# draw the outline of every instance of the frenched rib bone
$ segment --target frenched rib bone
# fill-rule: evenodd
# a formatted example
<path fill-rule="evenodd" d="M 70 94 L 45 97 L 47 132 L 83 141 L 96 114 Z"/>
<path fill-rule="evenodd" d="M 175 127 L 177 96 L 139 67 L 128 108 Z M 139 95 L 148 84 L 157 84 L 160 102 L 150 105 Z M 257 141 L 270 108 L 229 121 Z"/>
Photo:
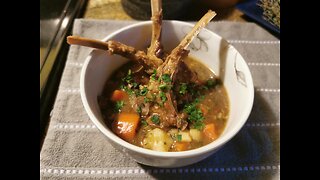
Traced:
<path fill-rule="evenodd" d="M 73 45 L 77 45 L 95 48 L 107 51 L 111 54 L 117 54 L 127 58 L 134 61 L 138 62 L 142 64 L 149 69 L 155 69 L 159 66 L 162 61 L 160 62 L 151 60 L 144 51 L 136 50 L 134 47 L 126 45 L 116 41 L 111 40 L 106 42 L 105 42 L 98 40 L 81 37 L 75 36 L 68 36 L 67 39 L 68 44 Z"/>

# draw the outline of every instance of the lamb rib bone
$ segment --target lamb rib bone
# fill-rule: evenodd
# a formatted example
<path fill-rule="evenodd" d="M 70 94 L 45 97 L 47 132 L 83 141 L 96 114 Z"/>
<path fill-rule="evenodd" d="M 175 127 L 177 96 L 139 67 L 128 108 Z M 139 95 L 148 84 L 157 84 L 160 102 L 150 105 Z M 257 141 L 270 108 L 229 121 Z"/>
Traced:
<path fill-rule="evenodd" d="M 152 31 L 150 47 L 147 50 L 147 55 L 155 61 L 163 62 L 163 60 L 161 59 L 163 55 L 163 47 L 161 43 L 162 22 L 162 16 L 163 18 L 162 9 L 162 1 L 160 0 L 150 0 L 151 6 L 152 18 L 151 16 L 152 24 Z"/>
<path fill-rule="evenodd" d="M 192 29 L 183 39 L 177 47 L 173 49 L 163 64 L 159 67 L 157 72 L 161 74 L 157 74 L 159 75 L 164 74 L 173 74 L 179 61 L 189 54 L 184 51 L 188 51 L 186 49 L 195 37 L 199 34 L 200 30 L 206 26 L 216 14 L 214 11 L 210 10 L 195 24 L 195 25 Z"/>
<path fill-rule="evenodd" d="M 144 51 L 136 50 L 134 47 L 126 45 L 116 41 L 110 40 L 106 42 L 98 40 L 87 38 L 75 36 L 68 36 L 67 39 L 67 43 L 71 45 L 78 45 L 83 46 L 100 49 L 108 52 L 111 54 L 117 54 L 134 61 L 138 62 L 143 65 L 146 69 L 155 69 L 159 67 L 162 62 L 155 61 L 149 58 L 149 57 Z"/>
<path fill-rule="evenodd" d="M 161 77 L 164 74 L 169 74 L 172 80 L 177 68 L 178 63 L 182 61 L 188 55 L 189 51 L 185 50 L 195 37 L 199 34 L 200 30 L 206 26 L 216 14 L 214 11 L 209 10 L 195 25 L 192 29 L 183 39 L 177 47 L 173 49 L 166 59 L 164 63 L 159 66 L 157 70 L 157 75 L 160 81 L 150 80 L 148 88 L 150 93 L 157 94 L 159 93 L 159 88 L 160 84 L 164 84 L 164 83 Z M 166 118 L 160 118 L 161 124 L 165 124 L 169 126 L 174 126 L 183 130 L 188 126 L 187 120 L 179 118 L 184 115 L 178 113 L 177 108 L 177 103 L 174 97 L 172 89 L 171 89 L 165 93 L 167 99 L 164 103 L 164 111 L 166 111 Z M 171 85 L 173 85 L 174 81 L 171 81 Z"/>

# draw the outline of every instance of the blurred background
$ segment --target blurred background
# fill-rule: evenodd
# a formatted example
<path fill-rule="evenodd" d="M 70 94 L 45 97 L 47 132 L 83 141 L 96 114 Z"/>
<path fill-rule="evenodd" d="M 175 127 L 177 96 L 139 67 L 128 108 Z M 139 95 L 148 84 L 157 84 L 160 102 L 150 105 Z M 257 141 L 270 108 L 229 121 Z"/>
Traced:
<path fill-rule="evenodd" d="M 149 20 L 151 12 L 150 9 L 150 0 L 40 0 L 40 140 L 45 131 L 54 100 L 57 91 L 69 48 L 65 41 L 66 35 L 71 33 L 73 23 L 75 18 L 97 19 L 120 20 Z M 198 21 L 209 9 L 216 11 L 217 15 L 213 21 L 217 21 L 256 22 L 265 28 L 277 37 L 280 35 L 280 0 L 162 0 L 164 20 Z"/>

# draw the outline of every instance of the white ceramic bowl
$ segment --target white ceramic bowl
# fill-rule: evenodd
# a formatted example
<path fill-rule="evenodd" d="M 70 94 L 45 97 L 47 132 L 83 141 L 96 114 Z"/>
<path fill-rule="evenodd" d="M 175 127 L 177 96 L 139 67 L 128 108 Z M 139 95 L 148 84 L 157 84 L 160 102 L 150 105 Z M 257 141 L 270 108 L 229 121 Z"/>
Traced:
<path fill-rule="evenodd" d="M 216 34 L 204 28 L 189 47 L 191 51 L 189 55 L 191 55 L 195 57 L 214 71 L 222 80 L 228 92 L 230 103 L 230 109 L 229 118 L 224 131 L 218 139 L 207 145 L 197 149 L 181 152 L 159 152 L 138 147 L 123 140 L 113 133 L 105 124 L 100 111 L 97 100 L 97 96 L 101 94 L 106 81 L 113 72 L 128 60 L 116 55 L 108 55 L 105 51 L 93 50 L 85 61 L 81 74 L 80 87 L 82 102 L 90 118 L 95 125 L 105 136 L 108 141 L 118 150 L 140 163 L 147 165 L 159 167 L 178 167 L 187 165 L 198 162 L 213 154 L 238 133 L 245 123 L 251 111 L 254 97 L 254 90 L 252 78 L 250 71 L 246 63 L 238 51 L 225 40 Z M 151 32 L 151 21 L 147 21 L 131 25 L 116 31 L 103 39 L 104 41 L 111 40 L 116 40 L 144 51 L 150 42 Z M 179 43 L 186 33 L 190 31 L 193 25 L 188 23 L 177 21 L 163 21 L 162 42 L 166 51 L 171 50 Z"/>

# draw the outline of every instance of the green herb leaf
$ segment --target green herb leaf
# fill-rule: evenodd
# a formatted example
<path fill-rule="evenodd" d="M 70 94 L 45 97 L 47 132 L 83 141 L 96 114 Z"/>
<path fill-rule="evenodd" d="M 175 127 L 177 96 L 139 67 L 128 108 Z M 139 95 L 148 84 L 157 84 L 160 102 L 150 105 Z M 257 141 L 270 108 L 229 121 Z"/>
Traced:
<path fill-rule="evenodd" d="M 140 106 L 138 106 L 137 111 L 138 114 L 140 115 L 142 111 Z"/>
<path fill-rule="evenodd" d="M 115 110 L 118 112 L 120 112 L 124 105 L 124 101 L 117 101 L 115 105 Z"/>
<path fill-rule="evenodd" d="M 166 84 L 160 84 L 159 86 L 159 90 L 163 91 L 167 91 L 171 89 L 172 85 Z"/>
<path fill-rule="evenodd" d="M 129 84 L 132 80 L 132 75 L 131 77 L 132 73 L 130 68 L 128 71 L 128 74 L 123 78 L 122 79 L 123 82 L 127 82 Z"/>
<path fill-rule="evenodd" d="M 150 77 L 152 80 L 156 80 L 156 76 L 157 72 L 156 69 L 154 69 L 152 75 Z"/>
<path fill-rule="evenodd" d="M 160 122 L 159 116 L 158 115 L 154 115 L 151 117 L 151 121 L 155 124 L 159 124 Z"/>
<path fill-rule="evenodd" d="M 152 100 L 146 97 L 144 97 L 144 103 L 152 102 L 150 101 Z"/>
<path fill-rule="evenodd" d="M 162 90 L 159 95 L 160 95 L 161 101 L 164 102 L 168 99 L 167 98 L 164 92 Z"/>
<path fill-rule="evenodd" d="M 202 122 L 196 121 L 198 122 L 193 123 L 192 127 L 201 131 L 204 127 L 206 125 Z"/>
<path fill-rule="evenodd" d="M 188 89 L 191 95 L 194 96 L 198 95 L 199 93 L 198 89 L 197 91 L 196 89 L 197 89 L 195 84 L 194 83 L 190 83 Z"/>
<path fill-rule="evenodd" d="M 135 82 L 132 83 L 133 88 L 135 88 L 139 85 Z"/>
<path fill-rule="evenodd" d="M 168 74 L 163 74 L 161 77 L 162 80 L 166 83 L 170 83 L 171 81 L 170 75 Z"/>
<path fill-rule="evenodd" d="M 187 84 L 186 83 L 182 83 L 180 84 L 179 93 L 183 95 L 187 93 Z"/>
<path fill-rule="evenodd" d="M 168 88 L 167 84 L 160 84 L 159 86 L 159 90 L 164 91 Z"/>
<path fill-rule="evenodd" d="M 210 89 L 206 86 L 201 86 L 201 89 L 203 90 L 207 90 Z"/>
<path fill-rule="evenodd" d="M 209 89 L 210 88 L 214 87 L 217 83 L 216 79 L 209 79 L 208 81 L 207 79 L 206 85 Z"/>
<path fill-rule="evenodd" d="M 134 90 L 133 90 L 129 88 L 127 87 L 129 86 L 124 86 L 124 85 L 120 88 L 122 89 L 126 92 L 131 96 L 131 95 L 135 94 Z"/>
<path fill-rule="evenodd" d="M 123 84 L 121 84 L 120 86 L 120 90 L 121 89 L 125 91 L 126 90 L 126 86 Z"/>
<path fill-rule="evenodd" d="M 141 124 L 146 126 L 147 125 L 148 125 L 146 121 L 143 119 L 141 120 Z"/>
<path fill-rule="evenodd" d="M 177 141 L 180 141 L 178 142 L 182 141 L 182 136 L 183 135 L 179 134 L 177 136 Z"/>
<path fill-rule="evenodd" d="M 195 109 L 189 113 L 188 120 L 191 122 L 195 122 L 202 121 L 204 118 L 201 110 L 200 110 L 196 108 L 197 109 Z"/>
<path fill-rule="evenodd" d="M 204 122 L 203 124 L 204 117 L 201 110 L 200 110 L 196 107 L 200 100 L 203 100 L 204 96 L 199 97 L 201 98 L 196 98 L 194 102 L 189 104 L 186 104 L 183 111 L 188 114 L 188 120 L 194 127 L 195 128 L 201 130 L 204 126 Z"/>
<path fill-rule="evenodd" d="M 148 92 L 148 91 L 147 87 L 144 87 L 140 92 L 141 97 L 142 96 L 145 96 Z"/>

